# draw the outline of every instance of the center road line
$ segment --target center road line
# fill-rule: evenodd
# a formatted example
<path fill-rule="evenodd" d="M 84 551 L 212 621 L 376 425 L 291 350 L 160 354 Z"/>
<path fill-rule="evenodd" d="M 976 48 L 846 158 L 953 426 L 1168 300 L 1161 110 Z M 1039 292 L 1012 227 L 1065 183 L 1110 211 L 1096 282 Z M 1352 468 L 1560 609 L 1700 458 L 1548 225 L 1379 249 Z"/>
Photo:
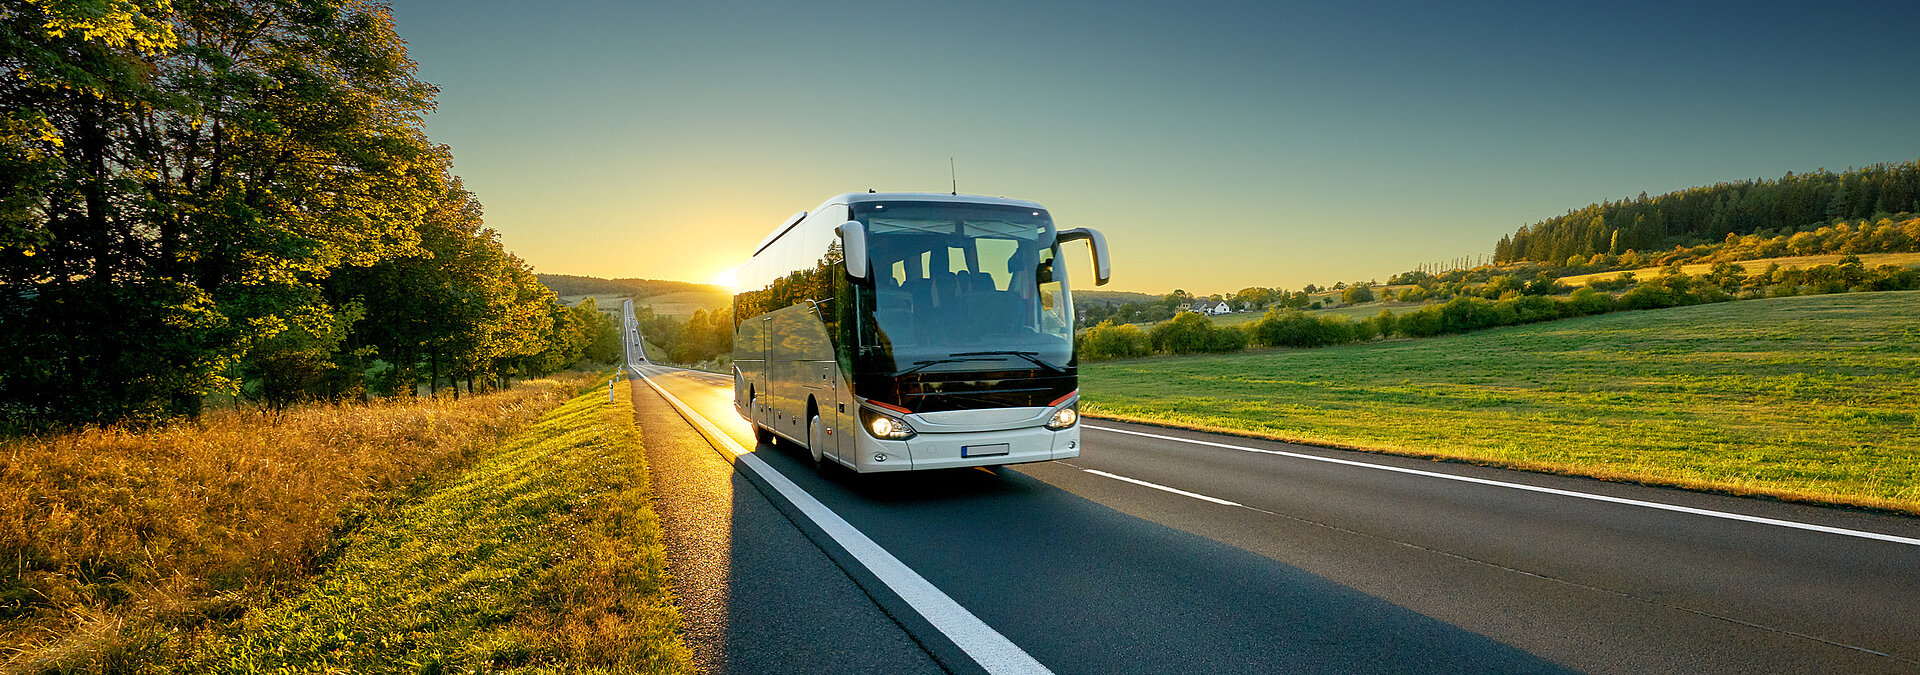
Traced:
<path fill-rule="evenodd" d="M 1243 507 L 1244 505 L 1231 501 L 1177 489 L 1141 480 L 1097 470 L 1081 468 L 1084 472 L 1167 492 L 1222 505 L 1230 506 Z"/>
<path fill-rule="evenodd" d="M 1739 521 L 1911 545 L 1920 547 L 1920 539 L 1719 511 L 1515 483 L 1384 465 L 1284 451 L 1272 450 L 1087 424 L 1082 428 L 1177 442 L 1336 464 L 1555 495 Z"/>
<path fill-rule="evenodd" d="M 632 372 L 643 379 L 712 441 L 722 446 L 737 458 L 737 466 L 744 466 L 770 485 L 908 605 L 988 673 L 1051 675 L 1051 671 L 1015 644 L 989 626 L 822 503 L 735 440 L 634 366 Z"/>

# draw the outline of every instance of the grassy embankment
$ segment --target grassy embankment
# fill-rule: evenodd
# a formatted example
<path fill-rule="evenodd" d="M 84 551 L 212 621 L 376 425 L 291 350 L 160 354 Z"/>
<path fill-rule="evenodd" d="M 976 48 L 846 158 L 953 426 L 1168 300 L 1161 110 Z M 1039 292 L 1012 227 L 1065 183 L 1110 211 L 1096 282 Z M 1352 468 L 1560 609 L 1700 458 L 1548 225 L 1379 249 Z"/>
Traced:
<path fill-rule="evenodd" d="M 1632 481 L 1920 512 L 1920 292 L 1879 292 L 1745 301 L 1604 315 L 1417 340 L 1401 340 L 1319 349 L 1276 349 L 1224 355 L 1156 358 L 1085 364 L 1081 372 L 1088 414 L 1314 443 Z"/>
<path fill-rule="evenodd" d="M 630 418 L 605 401 L 598 376 L 579 376 L 568 382 L 528 382 L 511 391 L 463 399 L 304 409 L 279 417 L 231 412 L 194 424 L 147 432 L 112 430 L 9 442 L 0 456 L 0 553 L 20 564 L 0 581 L 6 601 L 0 636 L 12 652 L 4 671 L 193 672 L 265 669 L 368 671 L 474 667 L 539 671 L 599 666 L 669 672 L 687 669 L 664 588 L 663 554 L 646 500 L 646 470 Z M 584 385 L 587 393 L 554 410 Z"/>

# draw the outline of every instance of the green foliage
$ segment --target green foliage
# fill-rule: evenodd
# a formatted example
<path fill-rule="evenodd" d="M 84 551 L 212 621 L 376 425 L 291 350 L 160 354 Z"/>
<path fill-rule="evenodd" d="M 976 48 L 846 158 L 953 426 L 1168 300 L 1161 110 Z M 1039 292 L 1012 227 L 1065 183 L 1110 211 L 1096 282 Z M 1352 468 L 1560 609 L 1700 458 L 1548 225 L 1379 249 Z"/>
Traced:
<path fill-rule="evenodd" d="M 1698 255 L 1686 247 L 1697 244 L 1746 241 L 1742 235 L 1755 236 L 1754 245 L 1760 245 L 1759 232 L 1790 232 L 1822 222 L 1879 218 L 1880 214 L 1920 211 L 1920 161 L 1892 164 L 1880 164 L 1836 174 L 1823 169 L 1797 175 L 1790 173 L 1779 179 L 1739 181 L 1686 189 L 1665 195 L 1599 203 L 1523 227 L 1495 244 L 1495 264 L 1527 260 L 1557 263 L 1571 258 L 1636 249 L 1646 251 L 1677 244 L 1676 252 Z M 1825 250 L 1820 237 L 1802 231 L 1781 242 L 1787 251 L 1799 256 Z M 1875 245 L 1912 245 L 1894 243 L 1890 232 Z M 1902 234 L 1910 241 L 1913 233 Z"/>
<path fill-rule="evenodd" d="M 1247 344 L 1246 335 L 1236 328 L 1215 326 L 1211 319 L 1198 313 L 1182 312 L 1169 321 L 1158 323 L 1148 334 L 1149 342 L 1154 350 L 1173 354 L 1185 354 L 1242 350 Z"/>
<path fill-rule="evenodd" d="M 1445 332 L 1442 317 L 1441 307 L 1437 305 L 1430 305 L 1401 315 L 1396 319 L 1395 332 L 1408 337 L 1418 338 L 1431 337 Z"/>
<path fill-rule="evenodd" d="M 1570 296 L 1567 302 L 1561 304 L 1562 313 L 1567 316 L 1580 316 L 1605 313 L 1614 311 L 1615 305 L 1614 298 L 1591 287 L 1582 287 L 1574 291 Z"/>
<path fill-rule="evenodd" d="M 1312 316 L 1296 310 L 1285 310 L 1276 308 L 1268 311 L 1262 319 L 1251 326 L 1253 341 L 1263 346 L 1306 347 L 1319 347 L 1354 342 L 1358 337 L 1352 325 L 1346 319 L 1330 316 Z"/>
<path fill-rule="evenodd" d="M 684 325 L 665 332 L 669 337 L 659 343 L 668 350 L 673 361 L 686 364 L 695 364 L 712 360 L 721 355 L 731 355 L 733 349 L 734 327 L 731 308 L 724 308 L 711 313 L 699 309 Z M 652 323 L 657 327 L 662 320 L 671 321 L 669 317 L 660 317 Z"/>
<path fill-rule="evenodd" d="M 1145 357 L 1153 352 L 1152 343 L 1147 333 L 1134 324 L 1114 324 L 1111 320 L 1102 322 L 1079 336 L 1076 343 L 1079 358 L 1084 361 L 1093 361 Z"/>
<path fill-rule="evenodd" d="M 384 6 L 341 0 L 275 0 L 246 4 L 51 1 L 15 3 L 0 17 L 0 168 L 0 345 L 11 357 L 0 364 L 0 415 L 15 427 L 193 415 L 207 393 L 239 394 L 278 407 L 299 399 L 343 399 L 366 395 L 364 373 L 379 371 L 383 390 L 410 393 L 423 367 L 431 388 L 463 379 L 481 389 L 569 365 L 579 357 L 583 323 L 564 318 L 549 291 L 481 225 L 478 203 L 451 174 L 451 154 L 422 136 L 422 116 L 433 108 L 434 86 L 420 81 Z"/>

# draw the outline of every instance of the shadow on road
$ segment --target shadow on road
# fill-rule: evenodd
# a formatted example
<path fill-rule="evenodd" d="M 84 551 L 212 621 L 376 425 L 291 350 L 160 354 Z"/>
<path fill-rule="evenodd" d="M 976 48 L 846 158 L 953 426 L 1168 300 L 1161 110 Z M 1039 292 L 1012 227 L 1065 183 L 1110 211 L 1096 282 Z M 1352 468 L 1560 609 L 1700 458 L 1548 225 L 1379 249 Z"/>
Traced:
<path fill-rule="evenodd" d="M 858 475 L 836 466 L 816 473 L 803 450 L 783 444 L 778 449 L 761 443 L 754 452 L 968 609 L 1058 673 L 1192 672 L 1197 673 L 1558 673 L 1570 671 L 1515 648 L 1412 611 L 1277 561 L 1108 508 L 1023 474 L 1017 468 L 944 470 L 920 473 Z M 752 541 L 736 538 L 733 555 L 741 561 Z"/>

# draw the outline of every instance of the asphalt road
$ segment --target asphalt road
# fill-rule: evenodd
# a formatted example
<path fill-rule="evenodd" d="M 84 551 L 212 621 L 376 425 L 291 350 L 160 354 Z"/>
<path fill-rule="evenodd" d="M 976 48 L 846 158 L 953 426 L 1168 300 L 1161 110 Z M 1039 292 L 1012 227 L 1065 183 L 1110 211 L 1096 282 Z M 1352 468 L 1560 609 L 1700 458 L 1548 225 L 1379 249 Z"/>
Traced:
<path fill-rule="evenodd" d="M 810 469 L 801 450 L 754 445 L 750 430 L 732 411 L 730 382 L 723 376 L 642 365 L 653 380 L 1054 673 L 1764 672 L 1917 673 L 1920 662 L 1920 520 L 1356 453 L 1086 419 L 1083 456 L 1075 460 L 999 469 L 870 476 Z M 956 672 L 978 669 L 795 512 L 715 451 L 701 466 L 695 433 L 642 384 L 634 397 L 651 457 L 670 442 L 680 449 L 653 462 L 676 573 L 703 663 L 718 672 L 917 672 L 937 663 Z M 690 520 L 731 513 L 732 535 L 705 530 L 706 547 L 687 546 Z M 715 580 L 757 596 L 711 598 Z M 1840 530 L 1824 531 L 1733 518 L 1753 517 Z"/>

